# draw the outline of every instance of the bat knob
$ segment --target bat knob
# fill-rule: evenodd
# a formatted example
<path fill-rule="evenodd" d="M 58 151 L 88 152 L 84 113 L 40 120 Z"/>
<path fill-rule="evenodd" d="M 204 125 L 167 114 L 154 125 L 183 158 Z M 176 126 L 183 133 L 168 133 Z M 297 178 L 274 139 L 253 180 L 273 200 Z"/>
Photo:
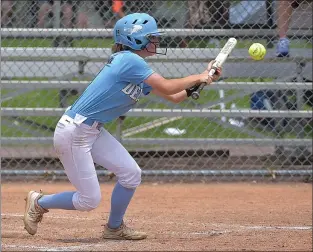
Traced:
<path fill-rule="evenodd" d="M 195 100 L 197 100 L 200 96 L 199 92 L 193 92 L 191 95 L 191 97 Z"/>

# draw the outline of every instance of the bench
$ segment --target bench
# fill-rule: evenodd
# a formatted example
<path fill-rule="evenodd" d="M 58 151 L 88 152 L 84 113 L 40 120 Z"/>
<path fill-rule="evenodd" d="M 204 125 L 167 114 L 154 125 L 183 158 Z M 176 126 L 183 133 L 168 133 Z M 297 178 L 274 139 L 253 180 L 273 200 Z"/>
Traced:
<path fill-rule="evenodd" d="M 111 53 L 110 48 L 26 48 L 1 48 L 1 52 L 3 79 L 8 79 L 22 77 L 34 78 L 35 77 L 44 77 L 50 79 L 67 79 L 72 76 L 67 74 L 76 73 L 82 77 L 87 73 L 86 77 L 93 77 L 98 73 L 107 61 Z M 235 49 L 225 64 L 223 74 L 225 78 L 284 78 L 291 75 L 300 76 L 304 78 L 312 76 L 312 58 L 311 49 L 293 49 L 291 58 L 275 58 L 275 49 L 269 49 L 264 60 L 258 62 L 254 61 L 250 58 L 246 49 Z M 147 58 L 152 67 L 167 78 L 182 77 L 188 74 L 196 74 L 206 67 L 208 61 L 214 59 L 220 49 L 218 48 L 205 49 L 195 48 L 178 48 L 180 49 L 169 48 L 167 55 L 159 55 Z M 73 69 L 75 64 L 77 64 L 77 70 Z"/>
<path fill-rule="evenodd" d="M 113 29 L 94 28 L 78 29 L 80 28 L 75 29 L 55 28 L 52 29 L 48 28 L 1 28 L 1 35 L 2 39 L 9 38 L 53 38 L 60 37 L 83 38 L 112 38 Z M 257 28 L 255 29 L 160 29 L 160 31 L 165 32 L 168 37 L 199 37 L 216 38 L 218 39 L 231 37 L 242 38 L 252 38 L 256 39 L 263 38 L 272 38 L 277 37 L 277 29 L 261 29 Z M 286 36 L 296 39 L 312 40 L 312 29 L 307 28 L 303 29 L 289 29 Z"/>
<path fill-rule="evenodd" d="M 110 49 L 86 48 L 1 48 L 3 77 L 2 84 L 3 89 L 22 89 L 26 87 L 28 91 L 32 89 L 50 88 L 73 89 L 83 90 L 88 85 L 90 80 L 101 70 L 110 55 Z M 293 89 L 301 94 L 305 90 L 311 89 L 311 82 L 305 82 L 312 75 L 312 56 L 308 53 L 310 49 L 294 49 L 290 58 L 284 59 L 277 59 L 273 49 L 269 49 L 265 59 L 257 62 L 250 59 L 246 49 L 235 49 L 224 67 L 223 76 L 224 80 L 228 78 L 273 78 L 278 80 L 274 82 L 227 82 L 223 81 L 210 87 L 210 89 L 226 90 L 233 89 L 245 90 L 244 95 L 262 89 Z M 148 60 L 151 66 L 167 78 L 182 77 L 191 74 L 198 73 L 204 69 L 208 61 L 216 56 L 220 48 L 206 49 L 189 48 L 181 49 L 169 48 L 167 56 L 161 55 L 153 56 Z M 274 111 L 242 111 L 227 110 L 223 111 L 217 110 L 211 111 L 207 114 L 202 111 L 198 113 L 192 112 L 192 116 L 214 117 L 219 116 L 250 116 L 289 117 L 296 117 L 307 118 L 311 117 L 311 113 L 307 111 L 290 111 L 284 114 L 281 110 L 278 114 Z M 26 115 L 49 116 L 59 116 L 64 110 L 58 111 L 54 109 L 34 109 L 2 108 L 3 116 L 21 116 Z M 188 116 L 182 112 L 175 113 L 163 110 L 159 111 L 147 109 L 147 113 L 130 111 L 127 116 L 163 116 L 167 117 Z M 17 77 L 32 78 L 47 78 L 47 81 L 15 81 L 10 79 Z M 303 103 L 301 97 L 298 104 L 299 109 Z M 285 76 L 293 77 L 288 81 Z M 217 102 L 229 102 L 222 99 Z M 80 79 L 74 82 L 72 78 Z M 218 103 L 214 103 L 206 106 L 212 106 Z M 61 104 L 61 107 L 66 107 L 66 104 Z"/>
<path fill-rule="evenodd" d="M 91 78 L 98 72 L 111 54 L 110 49 L 96 48 L 1 48 L 2 60 L 7 62 L 4 67 L 8 66 L 6 69 L 13 67 L 11 71 L 3 71 L 8 79 L 22 66 L 29 68 L 30 66 L 34 67 L 32 71 L 39 75 L 45 72 L 44 77 L 52 78 L 59 77 L 70 78 L 74 75 L 64 76 L 73 72 L 71 65 L 78 62 L 78 68 L 76 72 L 80 77 Z M 311 61 L 312 55 L 310 49 L 302 49 L 292 50 L 293 57 L 287 60 L 275 59 L 274 53 L 274 49 L 269 49 L 266 58 L 262 63 L 266 64 L 259 64 L 257 70 L 254 63 L 252 66 L 249 59 L 247 50 L 243 49 L 238 49 L 233 53 L 224 70 L 224 76 L 236 77 L 240 73 L 241 77 L 260 77 L 271 76 L 275 78 L 281 78 L 290 75 L 290 69 L 295 69 L 297 76 L 308 74 L 310 77 L 311 63 L 306 66 L 306 62 Z M 166 56 L 161 56 L 151 57 L 149 60 L 154 68 L 168 78 L 185 76 L 185 73 L 191 74 L 198 73 L 205 65 L 208 60 L 214 58 L 220 49 L 201 49 L 197 48 L 175 49 L 171 48 Z M 270 41 L 275 40 L 277 33 L 277 29 L 161 29 L 161 31 L 166 33 L 168 37 L 188 37 L 196 39 L 200 37 L 207 40 L 213 39 L 219 41 L 233 36 L 239 39 L 266 39 Z M 11 38 L 52 38 L 63 37 L 79 39 L 80 38 L 112 38 L 112 29 L 97 29 L 93 28 L 85 29 L 42 29 L 34 28 L 30 29 L 24 28 L 1 28 L 1 35 L 2 39 Z M 296 30 L 289 30 L 287 35 L 293 39 L 302 39 L 312 42 L 312 29 L 298 29 Z M 45 65 L 37 67 L 31 63 L 35 61 L 46 61 Z M 280 62 L 280 69 L 275 68 L 277 62 Z M 8 61 L 15 61 L 11 65 Z M 67 61 L 66 65 L 60 61 Z M 236 61 L 242 63 L 237 65 Z M 22 75 L 22 71 L 17 71 Z M 295 67 L 290 64 L 296 64 Z M 246 69 L 243 72 L 241 68 Z"/>
<path fill-rule="evenodd" d="M 107 61 L 111 53 L 109 48 L 102 49 L 100 48 L 9 48 L 1 48 L 2 62 L 1 68 L 3 73 L 1 79 L 23 78 L 42 78 L 64 80 L 70 81 L 74 79 L 85 80 L 91 80 L 102 68 Z M 247 50 L 243 49 L 235 49 L 225 65 L 223 72 L 223 78 L 273 78 L 291 82 L 297 81 L 298 82 L 306 81 L 311 78 L 312 60 L 312 55 L 309 54 L 309 49 L 293 49 L 293 57 L 286 59 L 280 59 L 276 58 L 274 49 L 269 49 L 264 61 L 257 62 L 250 59 Z M 152 67 L 166 78 L 177 78 L 186 76 L 188 74 L 196 74 L 205 69 L 208 61 L 215 58 L 220 49 L 218 48 L 205 49 L 193 48 L 176 49 L 170 48 L 167 55 L 159 55 L 151 57 L 148 60 Z M 69 92 L 65 89 L 60 91 L 60 99 L 61 107 L 67 107 L 66 98 Z M 67 88 L 71 89 L 70 84 Z"/>
<path fill-rule="evenodd" d="M 151 116 L 178 119 L 183 116 L 213 118 L 224 116 L 266 117 L 281 118 L 291 117 L 295 119 L 312 118 L 312 112 L 300 109 L 303 104 L 302 94 L 304 90 L 310 90 L 312 85 L 312 58 L 311 49 L 291 49 L 292 57 L 285 59 L 276 59 L 274 49 L 269 49 L 265 59 L 257 62 L 250 59 L 246 49 L 235 49 L 225 65 L 222 81 L 208 88 L 220 90 L 234 89 L 243 90 L 243 94 L 222 99 L 217 102 L 206 104 L 202 107 L 195 110 L 187 110 L 183 109 L 171 110 L 144 109 L 136 108 L 129 112 L 126 116 Z M 83 90 L 104 65 L 111 53 L 109 48 L 22 48 L 9 48 L 1 48 L 2 60 L 1 64 L 2 78 L 2 87 L 6 89 L 32 89 L 45 88 L 74 89 Z M 198 73 L 204 69 L 208 61 L 215 58 L 220 49 L 216 48 L 209 49 L 191 48 L 169 48 L 166 56 L 158 55 L 147 59 L 153 68 L 167 78 L 180 77 Z M 226 102 L 261 89 L 294 89 L 298 94 L 297 106 L 299 110 L 291 111 L 282 109 L 278 111 L 273 110 L 267 111 L 262 111 L 230 109 L 206 109 L 216 105 L 221 102 Z M 254 143 L 258 145 L 274 144 L 288 146 L 312 146 L 312 142 L 307 139 L 265 139 L 259 134 L 254 134 L 258 138 L 248 139 L 190 139 L 153 139 L 124 138 L 123 142 L 131 144 L 139 143 L 144 144 L 158 143 L 163 144 L 169 143 L 177 145 L 192 144 L 222 144 L 226 143 L 245 144 Z M 111 37 L 111 29 L 2 29 L 1 33 L 2 37 L 21 37 L 23 38 L 68 36 L 66 37 L 80 38 Z M 222 39 L 231 36 L 246 38 L 269 38 L 277 35 L 275 30 L 202 30 L 174 29 L 166 29 L 168 36 L 203 36 Z M 64 111 L 65 104 L 61 102 L 60 109 L 44 108 L 2 108 L 2 116 L 60 116 Z M 52 138 L 2 138 L 3 143 L 51 143 Z M 266 82 L 224 82 L 230 78 L 272 78 L 276 81 Z M 289 36 L 296 38 L 312 39 L 312 30 L 298 30 L 289 32 Z M 15 78 L 45 78 L 45 81 L 21 81 L 11 80 Z M 61 94 L 61 101 L 65 99 L 67 94 Z"/>

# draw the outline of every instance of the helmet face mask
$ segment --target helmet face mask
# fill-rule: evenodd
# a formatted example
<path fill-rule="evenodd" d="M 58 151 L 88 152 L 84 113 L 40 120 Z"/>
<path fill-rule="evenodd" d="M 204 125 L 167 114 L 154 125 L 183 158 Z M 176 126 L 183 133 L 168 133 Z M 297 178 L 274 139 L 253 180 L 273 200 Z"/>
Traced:
<path fill-rule="evenodd" d="M 146 35 L 146 37 L 148 40 L 150 44 L 154 45 L 154 51 L 150 51 L 148 48 L 148 44 L 146 47 L 146 50 L 151 53 L 162 55 L 166 55 L 167 51 L 167 46 L 164 47 L 166 48 L 160 48 L 161 45 L 166 44 L 164 41 L 165 39 L 165 33 L 158 32 L 160 33 L 156 34 L 150 34 Z"/>
<path fill-rule="evenodd" d="M 133 50 L 142 50 L 147 49 L 149 53 L 165 54 L 157 52 L 157 48 L 159 44 L 163 34 L 157 30 L 157 25 L 155 19 L 151 16 L 147 14 L 143 13 L 133 13 L 135 14 L 130 14 L 124 17 L 117 21 L 114 28 L 114 40 L 116 44 L 121 44 L 127 46 Z M 154 45 L 154 52 L 146 48 L 150 47 L 149 43 Z M 167 48 L 165 52 L 166 55 Z"/>

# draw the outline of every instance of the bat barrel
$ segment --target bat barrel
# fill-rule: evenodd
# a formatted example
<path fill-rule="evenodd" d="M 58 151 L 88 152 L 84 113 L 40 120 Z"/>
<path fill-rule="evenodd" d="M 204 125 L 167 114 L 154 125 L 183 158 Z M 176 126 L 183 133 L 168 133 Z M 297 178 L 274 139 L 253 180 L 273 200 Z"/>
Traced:
<path fill-rule="evenodd" d="M 237 39 L 233 37 L 229 39 L 228 40 L 220 52 L 215 59 L 215 61 L 212 67 L 209 72 L 209 76 L 213 76 L 213 75 L 218 67 L 222 67 L 228 56 L 237 44 Z M 206 84 L 201 84 L 199 88 L 191 94 L 191 97 L 196 100 L 200 97 L 200 93 L 204 87 L 205 85 Z"/>

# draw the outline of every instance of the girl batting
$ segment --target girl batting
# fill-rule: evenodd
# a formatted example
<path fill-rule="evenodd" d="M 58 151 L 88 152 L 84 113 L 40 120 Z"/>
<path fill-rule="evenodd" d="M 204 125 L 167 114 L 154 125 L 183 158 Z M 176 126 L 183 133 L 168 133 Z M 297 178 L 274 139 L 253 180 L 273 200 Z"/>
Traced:
<path fill-rule="evenodd" d="M 125 16 L 117 22 L 114 28 L 114 38 L 115 44 L 109 61 L 73 105 L 66 111 L 57 124 L 54 136 L 54 146 L 57 154 L 63 165 L 68 178 L 77 190 L 58 193 L 50 195 L 44 195 L 40 192 L 30 191 L 27 196 L 24 217 L 24 225 L 29 234 L 34 235 L 37 231 L 38 224 L 50 209 L 59 209 L 85 211 L 90 211 L 97 208 L 101 200 L 101 192 L 94 164 L 98 164 L 106 168 L 117 176 L 118 180 L 112 192 L 110 214 L 102 235 L 103 239 L 120 239 L 139 240 L 148 237 L 145 233 L 134 230 L 126 226 L 123 221 L 123 217 L 136 189 L 141 184 L 141 170 L 136 162 L 124 147 L 107 131 L 102 127 L 105 123 L 109 122 L 128 112 L 136 103 L 142 94 L 146 95 L 153 93 L 175 103 L 185 100 L 200 83 L 205 83 L 209 84 L 218 79 L 221 73 L 220 68 L 215 76 L 209 77 L 208 72 L 211 68 L 213 61 L 208 65 L 208 69 L 199 74 L 177 79 L 166 79 L 151 69 L 144 59 L 157 53 L 158 44 L 162 35 L 158 30 L 155 19 L 146 13 L 136 13 Z"/>

